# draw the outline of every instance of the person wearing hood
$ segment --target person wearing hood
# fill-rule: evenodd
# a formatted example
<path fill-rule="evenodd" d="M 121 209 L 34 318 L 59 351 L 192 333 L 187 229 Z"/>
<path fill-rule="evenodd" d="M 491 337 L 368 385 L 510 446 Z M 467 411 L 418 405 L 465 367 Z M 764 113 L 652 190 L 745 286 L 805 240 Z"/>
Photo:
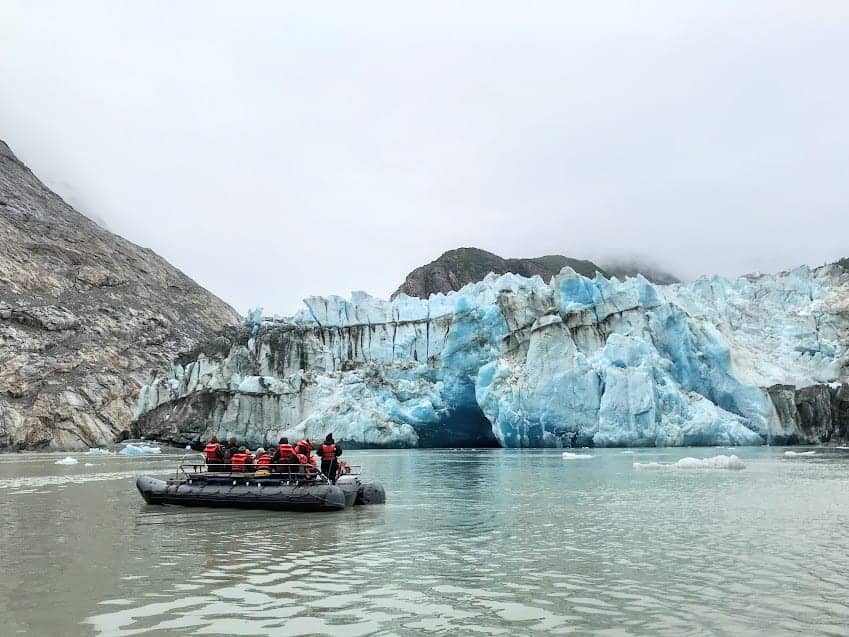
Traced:
<path fill-rule="evenodd" d="M 328 433 L 324 442 L 319 447 L 318 454 L 321 459 L 321 471 L 331 482 L 335 484 L 338 468 L 338 462 L 337 458 L 342 455 L 342 450 L 340 446 L 335 443 L 332 433 Z"/>
<path fill-rule="evenodd" d="M 272 462 L 272 454 L 263 447 L 259 447 L 255 453 L 255 477 L 265 477 L 269 476 Z"/>

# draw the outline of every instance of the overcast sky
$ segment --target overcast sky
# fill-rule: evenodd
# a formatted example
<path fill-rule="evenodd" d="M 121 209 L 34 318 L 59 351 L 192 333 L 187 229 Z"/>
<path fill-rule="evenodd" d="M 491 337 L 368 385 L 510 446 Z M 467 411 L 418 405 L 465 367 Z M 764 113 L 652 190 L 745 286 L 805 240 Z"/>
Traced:
<path fill-rule="evenodd" d="M 289 314 L 304 296 L 365 290 L 384 297 L 400 284 L 408 271 L 457 246 L 478 246 L 509 257 L 559 253 L 603 262 L 612 256 L 645 255 L 683 276 L 777 270 L 803 263 L 817 265 L 849 253 L 849 2 L 494 3 L 250 2 L 0 2 L 0 136 L 46 182 L 81 210 L 136 243 L 150 247 L 243 312 L 252 306 Z"/>

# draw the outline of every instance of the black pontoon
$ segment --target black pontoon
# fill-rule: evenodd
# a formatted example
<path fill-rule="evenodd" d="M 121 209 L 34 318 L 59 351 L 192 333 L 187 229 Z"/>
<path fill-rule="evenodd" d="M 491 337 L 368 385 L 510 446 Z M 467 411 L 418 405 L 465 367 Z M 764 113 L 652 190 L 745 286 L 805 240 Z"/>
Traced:
<path fill-rule="evenodd" d="M 363 483 L 357 467 L 352 467 L 333 484 L 315 468 L 302 465 L 271 465 L 265 470 L 253 472 L 209 471 L 204 463 L 180 464 L 173 479 L 165 480 L 144 476 L 138 478 L 135 484 L 147 504 L 211 507 L 223 507 L 302 511 L 331 511 L 343 509 L 347 506 L 385 503 L 385 492 L 379 483 Z"/>

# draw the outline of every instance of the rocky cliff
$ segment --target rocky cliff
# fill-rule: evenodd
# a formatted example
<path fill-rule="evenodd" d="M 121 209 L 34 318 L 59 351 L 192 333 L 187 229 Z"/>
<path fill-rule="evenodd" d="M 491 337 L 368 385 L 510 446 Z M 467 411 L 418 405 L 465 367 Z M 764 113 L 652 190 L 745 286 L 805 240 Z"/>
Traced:
<path fill-rule="evenodd" d="M 357 292 L 348 300 L 337 297 L 311 297 L 296 317 L 266 321 L 257 314 L 181 358 L 171 371 L 142 389 L 136 409 L 138 433 L 169 438 L 180 444 L 215 433 L 240 437 L 254 444 L 275 440 L 279 435 L 321 437 L 330 430 L 347 444 L 384 447 L 494 445 L 517 447 L 572 444 L 606 446 L 713 445 L 814 442 L 846 439 L 849 409 L 849 274 L 838 265 L 740 279 L 703 278 L 691 283 L 660 286 L 638 277 L 620 281 L 597 275 L 591 280 L 566 267 L 547 284 L 541 278 L 491 274 L 457 292 L 418 299 L 400 293 L 391 303 Z"/>
<path fill-rule="evenodd" d="M 135 245 L 111 233 L 81 215 L 50 190 L 0 140 L 0 368 L 0 449 L 70 449 L 106 444 L 130 432 L 132 406 L 140 389 L 157 369 L 168 369 L 177 354 L 212 336 L 228 324 L 242 321 L 235 311 L 150 250 Z"/>

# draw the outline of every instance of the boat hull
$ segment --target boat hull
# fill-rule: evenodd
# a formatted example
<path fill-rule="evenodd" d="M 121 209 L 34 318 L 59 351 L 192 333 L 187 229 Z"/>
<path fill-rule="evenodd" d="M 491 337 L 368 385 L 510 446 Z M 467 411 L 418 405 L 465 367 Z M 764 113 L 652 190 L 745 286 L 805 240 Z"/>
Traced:
<path fill-rule="evenodd" d="M 305 485 L 271 485 L 267 486 L 238 484 L 171 483 L 147 476 L 137 478 L 136 485 L 146 503 L 153 505 L 171 505 L 205 507 L 218 507 L 296 511 L 331 511 L 344 509 L 346 505 L 346 495 L 338 486 L 327 484 Z"/>

